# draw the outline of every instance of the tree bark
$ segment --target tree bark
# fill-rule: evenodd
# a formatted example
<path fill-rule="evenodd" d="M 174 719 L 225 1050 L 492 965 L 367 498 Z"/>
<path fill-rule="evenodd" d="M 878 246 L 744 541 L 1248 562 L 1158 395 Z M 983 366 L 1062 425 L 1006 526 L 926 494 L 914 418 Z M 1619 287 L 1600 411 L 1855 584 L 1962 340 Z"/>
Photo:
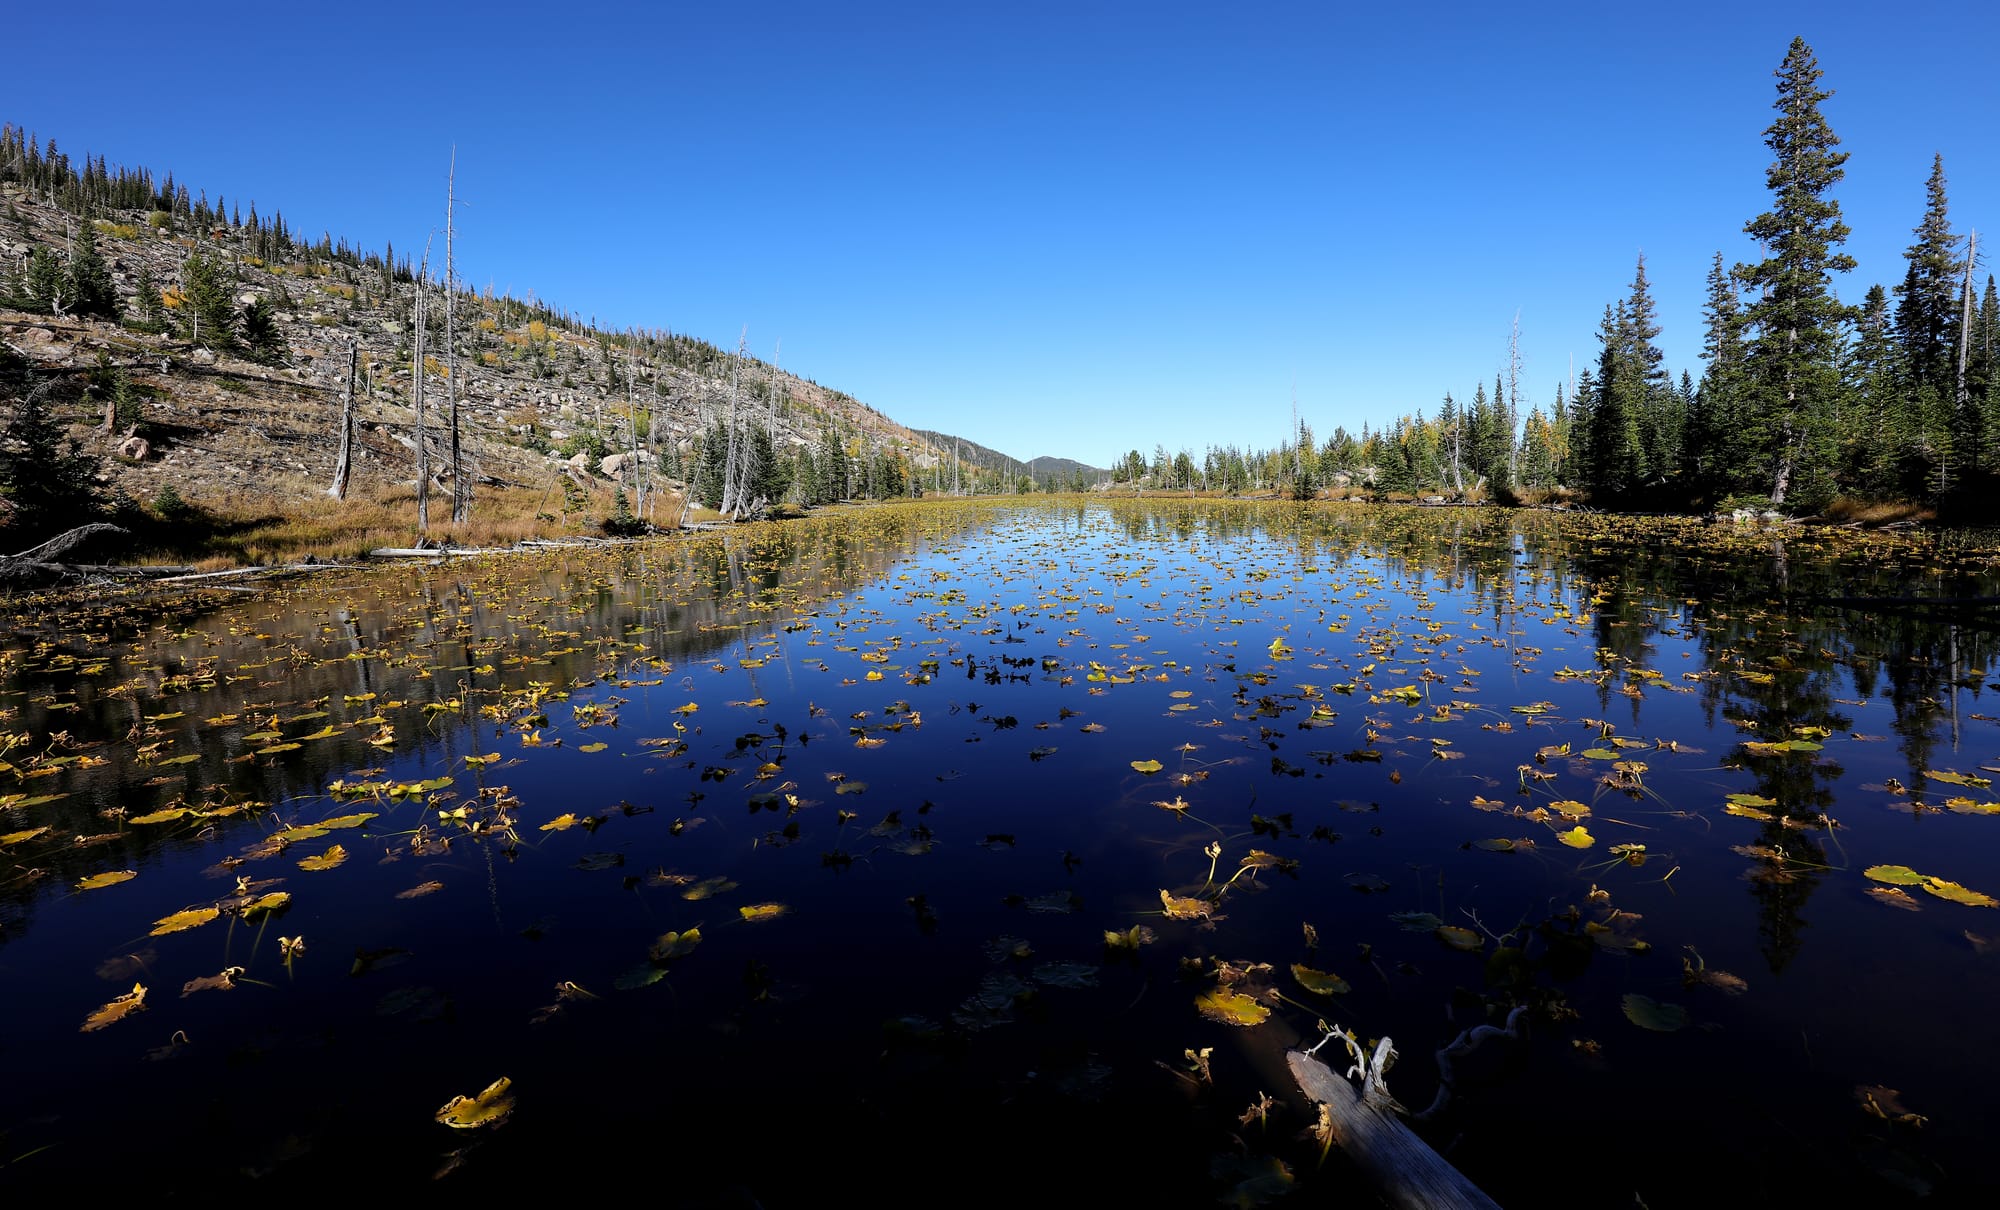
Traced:
<path fill-rule="evenodd" d="M 350 345 L 346 378 L 342 393 L 338 452 L 333 482 L 327 494 L 338 500 L 344 500 L 348 490 L 350 475 L 355 402 L 354 389 L 358 359 L 358 341 L 351 340 Z"/>

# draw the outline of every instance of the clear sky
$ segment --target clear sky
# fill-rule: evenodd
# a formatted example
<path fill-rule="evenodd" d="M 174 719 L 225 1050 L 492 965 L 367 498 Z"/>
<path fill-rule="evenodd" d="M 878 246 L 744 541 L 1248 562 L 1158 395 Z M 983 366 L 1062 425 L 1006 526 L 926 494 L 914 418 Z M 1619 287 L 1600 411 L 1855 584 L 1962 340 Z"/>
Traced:
<path fill-rule="evenodd" d="M 1743 223 L 1763 209 L 1774 72 L 1795 34 L 1813 46 L 1833 97 L 1823 110 L 1851 158 L 1837 191 L 1861 268 L 1837 283 L 1845 300 L 1899 280 L 1934 152 L 1944 154 L 1955 229 L 2000 227 L 1999 3 L 1966 1 L 1520 5 L 1301 3 L 788 2 L 440 5 L 367 1 L 334 5 L 27 4 L 10 14 L 0 116 L 78 153 L 161 170 L 228 202 L 282 210 L 292 230 L 415 252 L 442 222 L 447 161 L 456 146 L 462 274 L 617 327 L 671 328 L 730 348 L 747 325 L 750 350 L 912 425 L 952 431 L 1022 458 L 1053 453 L 1105 465 L 1129 447 L 1276 444 L 1293 403 L 1320 434 L 1424 408 L 1493 380 L 1518 311 L 1528 399 L 1546 403 L 1572 368 L 1591 364 L 1602 307 L 1625 292 L 1642 251 L 1660 306 L 1667 366 L 1699 373 L 1700 305 L 1709 258 L 1749 259 Z"/>

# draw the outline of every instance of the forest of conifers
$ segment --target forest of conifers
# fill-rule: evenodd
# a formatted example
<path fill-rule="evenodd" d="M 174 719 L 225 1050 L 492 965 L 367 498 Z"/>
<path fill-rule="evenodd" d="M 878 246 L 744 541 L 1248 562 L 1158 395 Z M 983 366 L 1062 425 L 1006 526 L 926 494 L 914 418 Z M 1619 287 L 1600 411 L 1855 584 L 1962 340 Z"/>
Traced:
<path fill-rule="evenodd" d="M 1776 116 L 1764 133 L 1770 208 L 1744 224 L 1762 259 L 1728 265 L 1718 251 L 1708 271 L 1700 375 L 1668 373 L 1656 340 L 1662 332 L 1643 254 L 1623 295 L 1604 308 L 1595 361 L 1543 401 L 1524 401 L 1517 329 L 1505 368 L 1465 398 L 1446 392 L 1439 406 L 1320 438 L 1300 420 L 1274 448 L 1211 445 L 1201 454 L 1158 446 L 1150 460 L 1136 449 L 1114 460 L 1112 481 L 1145 487 L 1232 492 L 1277 489 L 1305 499 L 1329 489 L 1505 501 L 1580 498 L 1600 507 L 1666 511 L 1748 506 L 1812 513 L 1837 500 L 1913 502 L 1953 517 L 1983 518 L 2000 461 L 2000 300 L 1990 273 L 1980 282 L 1977 242 L 1951 227 L 1943 155 L 1935 157 L 1899 284 L 1871 284 L 1858 305 L 1841 302 L 1833 278 L 1855 269 L 1836 192 L 1847 156 L 1820 109 L 1829 96 L 1811 47 L 1795 38 L 1777 72 Z M 86 158 L 82 167 L 10 126 L 0 137 L 0 173 L 23 181 L 79 215 L 152 206 L 191 217 L 198 228 L 226 218 L 223 201 L 191 200 L 187 186 Z M 118 313 L 86 224 L 65 265 L 50 248 L 0 272 L 0 299 L 31 310 L 61 294 L 72 312 Z M 364 255 L 344 242 L 294 240 L 280 214 L 261 221 L 253 204 L 247 223 L 260 255 L 305 255 L 381 273 L 385 282 L 411 279 L 411 266 L 391 249 Z M 816 468 L 817 447 L 770 454 L 771 489 L 808 504 L 840 494 Z M 1034 476 L 1013 470 L 979 477 L 975 490 L 1046 490 L 1089 486 L 1082 471 Z M 943 482 L 897 473 L 870 495 L 918 494 Z M 680 337 L 676 348 L 707 362 L 727 359 L 707 343 Z M 537 313 L 572 327 L 577 319 L 537 304 Z M 712 457 L 684 470 L 699 481 Z"/>
<path fill-rule="evenodd" d="M 1935 158 L 1900 284 L 1870 286 L 1858 307 L 1840 302 L 1831 283 L 1855 263 L 1839 250 L 1849 234 L 1834 193 L 1847 158 L 1819 108 L 1828 97 L 1811 47 L 1795 39 L 1777 73 L 1776 118 L 1768 128 L 1770 209 L 1745 223 L 1763 259 L 1727 267 L 1718 251 L 1707 275 L 1701 376 L 1668 374 L 1656 341 L 1661 331 L 1642 254 L 1625 295 L 1604 308 L 1596 361 L 1545 403 L 1523 403 L 1517 353 L 1490 386 L 1478 384 L 1469 400 L 1447 393 L 1432 415 L 1419 411 L 1354 433 L 1340 427 L 1321 443 L 1306 423 L 1275 450 L 1212 446 L 1203 456 L 1127 453 L 1113 470 L 1120 481 L 1229 489 L 1275 483 L 1303 496 L 1350 485 L 1396 492 L 1536 499 L 1565 488 L 1602 507 L 1680 510 L 1741 503 L 1812 512 L 1838 497 L 1924 502 L 1957 514 L 1979 513 L 2000 462 L 2000 386 L 1994 370 L 2000 347 L 2000 303 L 1991 274 L 1979 288 L 1974 241 L 1951 229 L 1943 156 Z"/>

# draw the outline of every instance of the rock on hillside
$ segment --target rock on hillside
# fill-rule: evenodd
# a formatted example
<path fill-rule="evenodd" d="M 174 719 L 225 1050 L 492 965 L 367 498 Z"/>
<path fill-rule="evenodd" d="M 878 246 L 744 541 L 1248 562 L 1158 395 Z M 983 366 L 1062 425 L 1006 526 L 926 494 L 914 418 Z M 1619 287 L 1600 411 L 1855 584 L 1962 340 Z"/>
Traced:
<path fill-rule="evenodd" d="M 194 231 L 188 219 L 145 210 L 101 213 L 93 225 L 127 322 L 0 310 L 0 336 L 44 373 L 87 375 L 102 365 L 121 369 L 130 384 L 148 449 L 113 458 L 131 426 L 103 424 L 102 402 L 79 404 L 73 422 L 95 425 L 113 489 L 145 501 L 169 484 L 189 499 L 282 502 L 325 492 L 334 471 L 337 423 L 350 343 L 358 348 L 356 489 L 415 481 L 412 313 L 418 286 L 401 267 L 337 256 L 330 245 L 295 245 L 281 262 L 259 258 L 255 231 L 226 224 Z M 779 451 L 837 438 L 852 455 L 870 450 L 900 456 L 912 476 L 927 476 L 941 456 L 934 445 L 850 396 L 671 332 L 604 332 L 536 302 L 465 291 L 457 299 L 456 369 L 467 470 L 485 483 L 544 487 L 575 452 L 588 451 L 593 470 L 607 453 L 651 442 L 670 475 L 704 425 L 727 413 L 732 400 L 769 425 Z M 225 264 L 238 307 L 261 301 L 275 322 L 273 354 L 256 362 L 209 339 L 191 340 L 184 265 L 196 252 Z M 0 225 L 0 267 L 19 275 L 32 247 L 66 248 L 81 220 L 10 181 L 0 185 L 0 201 L 18 218 Z M 435 467 L 442 476 L 447 389 L 442 289 L 430 283 L 425 391 Z M 149 324 L 139 296 L 142 272 L 163 294 L 159 325 Z"/>

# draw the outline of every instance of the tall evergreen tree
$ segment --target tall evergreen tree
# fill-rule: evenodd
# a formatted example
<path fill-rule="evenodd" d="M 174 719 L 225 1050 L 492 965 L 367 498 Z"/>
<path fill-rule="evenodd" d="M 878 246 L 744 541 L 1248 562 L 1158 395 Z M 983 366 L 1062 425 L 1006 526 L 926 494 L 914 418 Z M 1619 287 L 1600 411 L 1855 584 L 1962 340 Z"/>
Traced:
<path fill-rule="evenodd" d="M 66 290 L 71 312 L 78 315 L 92 315 L 115 320 L 119 317 L 119 304 L 108 267 L 98 248 L 93 224 L 85 221 L 74 239 L 65 276 Z"/>
<path fill-rule="evenodd" d="M 1647 481 L 1648 468 L 1640 435 L 1640 417 L 1644 408 L 1649 369 L 1625 302 L 1606 307 L 1600 328 L 1600 350 L 1596 396 L 1584 429 L 1587 469 L 1584 483 L 1596 504 L 1630 503 Z"/>
<path fill-rule="evenodd" d="M 1746 384 L 1743 320 L 1737 292 L 1718 251 L 1714 255 L 1708 276 L 1704 309 L 1705 329 L 1701 357 L 1707 366 L 1692 403 L 1683 439 L 1682 466 L 1689 498 L 1706 502 L 1719 498 L 1737 485 L 1733 478 L 1750 460 L 1742 442 L 1741 418 Z"/>
<path fill-rule="evenodd" d="M 1775 159 L 1766 173 L 1774 207 L 1746 223 L 1745 230 L 1765 250 L 1764 260 L 1736 265 L 1734 275 L 1753 295 L 1743 313 L 1749 335 L 1746 360 L 1752 397 L 1743 425 L 1756 443 L 1757 462 L 1750 471 L 1768 485 L 1773 506 L 1783 506 L 1802 471 L 1810 474 L 1825 440 L 1823 413 L 1840 390 L 1835 361 L 1846 311 L 1831 291 L 1831 273 L 1851 271 L 1855 259 L 1835 250 L 1850 234 L 1829 191 L 1842 179 L 1847 153 L 1834 150 L 1840 144 L 1820 112 L 1820 104 L 1834 94 L 1817 88 L 1821 73 L 1809 45 L 1795 37 L 1777 73 L 1777 117 L 1764 134 Z"/>
<path fill-rule="evenodd" d="M 1844 483 L 1869 496 L 1888 496 L 1918 485 L 1904 482 L 1903 459 L 1912 451 L 1912 435 L 1901 366 L 1903 357 L 1884 288 L 1878 283 L 1869 289 L 1856 320 L 1856 337 L 1846 359 L 1847 392 L 1850 403 L 1840 430 L 1840 469 Z"/>
<path fill-rule="evenodd" d="M 1963 265 L 1957 250 L 1962 240 L 1951 232 L 1942 155 L 1937 155 L 1926 188 L 1926 205 L 1922 220 L 1914 230 L 1915 241 L 1904 253 L 1909 266 L 1903 284 L 1897 287 L 1896 335 L 1903 346 L 1905 364 L 1913 387 L 1930 386 L 1949 396 L 1953 390 Z"/>

